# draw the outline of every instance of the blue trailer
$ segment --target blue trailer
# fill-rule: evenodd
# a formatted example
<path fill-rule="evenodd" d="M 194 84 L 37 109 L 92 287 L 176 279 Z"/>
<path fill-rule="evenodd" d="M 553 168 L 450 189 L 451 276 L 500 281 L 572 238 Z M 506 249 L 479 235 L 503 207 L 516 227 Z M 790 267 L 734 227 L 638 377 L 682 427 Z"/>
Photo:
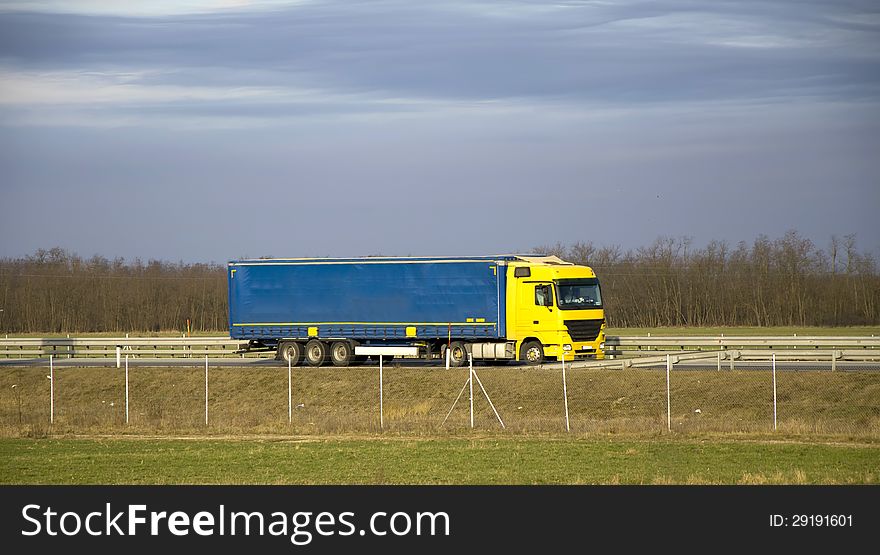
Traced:
<path fill-rule="evenodd" d="M 385 345 L 418 346 L 425 358 L 441 357 L 449 347 L 453 365 L 465 364 L 469 352 L 477 359 L 517 359 L 517 333 L 511 333 L 509 326 L 518 324 L 508 309 L 518 301 L 509 284 L 516 267 L 535 267 L 537 259 L 506 255 L 446 258 L 384 257 L 321 259 L 261 259 L 233 261 L 228 264 L 229 325 L 231 338 L 247 340 L 252 349 L 274 349 L 278 357 L 297 365 L 304 360 L 310 365 L 319 366 L 329 361 L 340 367 L 362 361 L 354 355 L 356 345 Z M 583 268 L 559 261 L 559 267 Z M 542 257 L 543 262 L 556 257 Z"/>

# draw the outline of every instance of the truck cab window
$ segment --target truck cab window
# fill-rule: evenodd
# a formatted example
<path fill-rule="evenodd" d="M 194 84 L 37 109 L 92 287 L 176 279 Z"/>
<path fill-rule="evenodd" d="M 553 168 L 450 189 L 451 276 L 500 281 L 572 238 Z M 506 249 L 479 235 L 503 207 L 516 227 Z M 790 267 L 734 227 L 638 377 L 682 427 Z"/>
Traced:
<path fill-rule="evenodd" d="M 535 304 L 538 306 L 552 306 L 552 297 L 551 286 L 547 285 L 536 285 L 535 290 Z"/>
<path fill-rule="evenodd" d="M 602 303 L 601 294 L 598 280 L 594 278 L 582 279 L 565 279 L 557 281 L 558 300 L 559 308 L 563 310 L 580 310 L 602 308 Z"/>

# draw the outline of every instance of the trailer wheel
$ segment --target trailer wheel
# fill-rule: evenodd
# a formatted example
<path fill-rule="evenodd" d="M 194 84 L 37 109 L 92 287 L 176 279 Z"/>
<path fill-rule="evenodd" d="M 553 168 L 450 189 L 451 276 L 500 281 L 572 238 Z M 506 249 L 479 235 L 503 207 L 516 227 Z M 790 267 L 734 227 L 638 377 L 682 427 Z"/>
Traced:
<path fill-rule="evenodd" d="M 522 345 L 521 350 L 520 359 L 525 361 L 530 365 L 541 365 L 544 359 L 544 353 L 542 344 L 537 341 L 527 341 Z"/>
<path fill-rule="evenodd" d="M 305 358 L 307 363 L 311 366 L 318 367 L 324 364 L 328 357 L 328 350 L 326 344 L 316 339 L 313 339 L 308 342 L 305 347 Z"/>
<path fill-rule="evenodd" d="M 297 366 L 302 362 L 303 354 L 303 347 L 300 343 L 294 342 L 284 342 L 279 347 L 280 358 L 286 362 L 289 361 L 291 366 Z"/>
<path fill-rule="evenodd" d="M 450 366 L 457 367 L 465 366 L 468 360 L 466 347 L 464 343 L 459 341 L 453 341 L 449 347 L 450 351 Z"/>
<path fill-rule="evenodd" d="M 332 343 L 330 347 L 330 358 L 333 365 L 339 367 L 345 367 L 351 364 L 353 357 L 353 349 L 351 343 L 344 341 L 338 341 Z"/>

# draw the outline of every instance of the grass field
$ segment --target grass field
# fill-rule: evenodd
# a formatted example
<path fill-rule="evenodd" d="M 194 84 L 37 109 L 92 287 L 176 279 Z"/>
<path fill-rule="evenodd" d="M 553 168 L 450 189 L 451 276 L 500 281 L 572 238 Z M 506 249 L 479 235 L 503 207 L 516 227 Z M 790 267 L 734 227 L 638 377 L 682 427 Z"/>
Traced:
<path fill-rule="evenodd" d="M 477 367 L 478 375 L 507 426 L 502 431 L 481 391 L 475 390 L 475 431 L 468 427 L 468 392 L 449 413 L 467 378 L 467 370 L 385 368 L 383 430 L 379 428 L 377 368 L 294 368 L 292 379 L 293 412 L 288 423 L 287 368 L 210 368 L 209 425 L 205 425 L 204 368 L 132 368 L 130 376 L 130 424 L 124 422 L 124 371 L 113 368 L 56 368 L 55 424 L 49 425 L 49 383 L 46 367 L 0 367 L 0 484 L 876 484 L 880 483 L 880 372 L 778 372 L 778 430 L 773 431 L 772 384 L 769 369 L 716 372 L 674 369 L 670 385 L 672 432 L 666 430 L 665 373 L 646 369 L 607 370 L 569 369 L 567 387 L 571 432 L 566 432 L 560 372 L 550 369 Z M 880 335 L 879 328 L 670 328 L 610 330 L 609 335 Z"/>
<path fill-rule="evenodd" d="M 766 440 L 734 441 L 708 437 L 687 440 L 655 438 L 578 438 L 574 439 L 482 437 L 470 439 L 441 437 L 427 439 L 345 438 L 175 439 L 74 438 L 37 440 L 0 439 L 0 483 L 9 484 L 503 484 L 880 484 L 880 444 L 836 444 Z"/>
<path fill-rule="evenodd" d="M 57 368 L 53 400 L 45 367 L 0 367 L 0 437 L 41 437 L 68 434 L 213 435 L 374 433 L 380 431 L 378 368 L 369 366 L 354 368 L 294 368 L 291 377 L 291 414 L 288 422 L 288 376 L 286 367 L 241 368 L 211 367 L 209 372 L 208 421 L 205 425 L 205 368 L 131 368 L 129 379 L 129 423 L 125 422 L 125 371 L 114 368 Z M 806 372 L 777 371 L 777 427 L 780 434 L 867 440 L 880 439 L 880 371 Z M 671 425 L 675 433 L 761 433 L 773 430 L 773 381 L 768 368 L 761 370 L 714 371 L 675 369 L 670 379 Z M 650 433 L 667 431 L 665 372 L 651 369 L 603 369 L 573 368 L 567 372 L 567 393 L 570 428 L 573 433 Z M 469 430 L 469 391 L 464 390 L 468 369 L 388 367 L 384 371 L 382 416 L 385 432 L 421 435 Z M 557 369 L 520 367 L 474 367 L 492 402 L 491 406 L 475 383 L 474 416 L 476 430 L 495 431 L 501 429 L 492 407 L 496 408 L 508 434 L 565 433 L 565 411 L 561 375 Z M 50 401 L 54 401 L 54 424 L 50 426 Z"/>

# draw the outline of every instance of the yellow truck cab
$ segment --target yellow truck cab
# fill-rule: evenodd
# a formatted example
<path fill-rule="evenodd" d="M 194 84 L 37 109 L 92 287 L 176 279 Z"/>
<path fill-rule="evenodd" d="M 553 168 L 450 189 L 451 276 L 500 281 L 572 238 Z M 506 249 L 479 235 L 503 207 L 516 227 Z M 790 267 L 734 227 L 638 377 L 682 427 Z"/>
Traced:
<path fill-rule="evenodd" d="M 507 271 L 507 339 L 516 341 L 516 359 L 532 364 L 540 364 L 548 358 L 572 360 L 585 357 L 604 358 L 605 316 L 598 279 L 590 267 L 575 265 L 553 256 L 520 257 L 508 263 Z"/>

